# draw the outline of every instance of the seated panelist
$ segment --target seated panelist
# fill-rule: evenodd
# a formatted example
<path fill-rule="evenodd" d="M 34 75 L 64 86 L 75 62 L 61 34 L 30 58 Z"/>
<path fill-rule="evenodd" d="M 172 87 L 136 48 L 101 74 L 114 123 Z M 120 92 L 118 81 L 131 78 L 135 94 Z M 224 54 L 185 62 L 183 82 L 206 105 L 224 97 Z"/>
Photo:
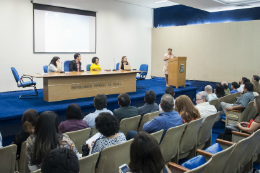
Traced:
<path fill-rule="evenodd" d="M 56 57 L 53 57 L 48 67 L 48 73 L 55 72 L 60 72 L 61 70 L 60 62 L 60 58 L 58 56 L 54 56 Z"/>
<path fill-rule="evenodd" d="M 74 60 L 72 60 L 69 64 L 69 71 L 81 71 L 81 61 L 80 63 L 81 59 L 81 55 L 79 53 L 75 53 L 74 56 Z"/>
<path fill-rule="evenodd" d="M 127 61 L 127 57 L 125 56 L 123 56 L 120 64 L 119 63 L 119 68 L 120 70 L 124 70 L 124 66 L 126 65 L 130 65 L 131 64 Z"/>
<path fill-rule="evenodd" d="M 92 60 L 92 65 L 90 67 L 90 71 L 101 71 L 101 68 L 99 64 L 99 58 L 97 57 L 93 57 Z"/>

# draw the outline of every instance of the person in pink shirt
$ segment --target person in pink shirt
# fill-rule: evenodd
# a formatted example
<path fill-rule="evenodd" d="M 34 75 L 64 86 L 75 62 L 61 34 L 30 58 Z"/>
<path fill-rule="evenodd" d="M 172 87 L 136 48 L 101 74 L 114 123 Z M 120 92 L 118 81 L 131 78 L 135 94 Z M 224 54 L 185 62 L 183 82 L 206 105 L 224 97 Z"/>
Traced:
<path fill-rule="evenodd" d="M 71 61 L 69 65 L 69 71 L 79 71 L 77 72 L 81 71 L 81 55 L 79 53 L 75 53 L 74 58 L 75 59 Z"/>

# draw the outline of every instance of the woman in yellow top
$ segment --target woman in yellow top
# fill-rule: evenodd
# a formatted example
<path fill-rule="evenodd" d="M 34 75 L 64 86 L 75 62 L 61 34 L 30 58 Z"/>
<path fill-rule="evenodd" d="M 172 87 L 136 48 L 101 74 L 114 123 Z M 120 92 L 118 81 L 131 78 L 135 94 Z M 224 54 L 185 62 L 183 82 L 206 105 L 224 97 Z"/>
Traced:
<path fill-rule="evenodd" d="M 92 65 L 90 67 L 90 71 L 101 71 L 101 68 L 99 64 L 99 58 L 97 57 L 93 57 L 92 60 Z"/>

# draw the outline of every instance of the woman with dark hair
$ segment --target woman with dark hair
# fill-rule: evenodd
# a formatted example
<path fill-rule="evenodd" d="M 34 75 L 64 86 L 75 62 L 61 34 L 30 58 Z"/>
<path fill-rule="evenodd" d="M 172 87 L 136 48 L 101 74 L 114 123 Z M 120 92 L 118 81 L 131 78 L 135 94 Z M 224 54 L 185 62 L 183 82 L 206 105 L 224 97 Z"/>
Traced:
<path fill-rule="evenodd" d="M 130 147 L 130 161 L 129 166 L 131 173 L 171 173 L 170 169 L 166 166 L 158 143 L 156 139 L 148 133 L 140 131 L 135 137 Z"/>
<path fill-rule="evenodd" d="M 63 122 L 61 122 L 59 126 L 59 130 L 63 133 L 69 132 L 71 131 L 75 131 L 87 128 L 88 127 L 86 121 L 83 120 L 82 117 L 81 109 L 79 105 L 73 103 L 69 105 L 67 109 L 66 116 L 67 120 Z"/>
<path fill-rule="evenodd" d="M 49 73 L 54 72 L 60 72 L 61 70 L 60 62 L 60 58 L 56 56 L 54 57 L 53 57 L 48 67 L 48 71 Z"/>
<path fill-rule="evenodd" d="M 121 60 L 121 63 L 119 65 L 119 69 L 124 70 L 124 66 L 126 65 L 130 65 L 131 64 L 127 61 L 127 57 L 125 56 L 123 56 Z"/>
<path fill-rule="evenodd" d="M 103 112 L 99 114 L 95 120 L 96 124 L 96 128 L 101 135 L 97 140 L 92 142 L 93 146 L 88 145 L 88 146 L 91 151 L 92 148 L 91 154 L 98 152 L 100 153 L 103 149 L 108 147 L 114 145 L 120 144 L 126 141 L 126 139 L 125 135 L 121 132 L 119 132 L 119 122 L 117 118 L 111 114 L 107 112 Z"/>
<path fill-rule="evenodd" d="M 101 68 L 99 64 L 99 58 L 97 57 L 93 57 L 92 60 L 92 65 L 90 67 L 90 71 L 101 71 Z"/>
<path fill-rule="evenodd" d="M 236 82 L 232 82 L 231 86 L 232 92 L 231 90 L 231 94 L 237 93 L 239 91 L 237 89 L 241 86 Z"/>
<path fill-rule="evenodd" d="M 58 148 L 68 148 L 72 150 L 77 154 L 77 149 L 74 144 L 67 135 L 63 134 L 60 133 L 58 127 L 58 120 L 57 116 L 54 112 L 50 111 L 46 111 L 46 112 L 41 113 L 36 123 L 35 130 L 33 134 L 28 137 L 27 142 L 27 150 L 28 156 L 29 168 L 32 172 L 40 168 L 44 157 L 48 154 L 49 154 L 51 150 Z"/>
<path fill-rule="evenodd" d="M 14 144 L 18 145 L 17 146 L 17 151 L 16 155 L 18 160 L 20 158 L 21 146 L 23 142 L 25 142 L 30 135 L 31 134 L 33 133 L 34 129 L 38 116 L 38 112 L 36 110 L 32 109 L 29 109 L 25 111 L 22 117 L 23 129 L 23 131 L 18 134 L 15 135 Z"/>
<path fill-rule="evenodd" d="M 216 94 L 218 98 L 224 97 L 225 96 L 224 87 L 220 84 L 216 84 L 215 87 L 214 93 Z"/>

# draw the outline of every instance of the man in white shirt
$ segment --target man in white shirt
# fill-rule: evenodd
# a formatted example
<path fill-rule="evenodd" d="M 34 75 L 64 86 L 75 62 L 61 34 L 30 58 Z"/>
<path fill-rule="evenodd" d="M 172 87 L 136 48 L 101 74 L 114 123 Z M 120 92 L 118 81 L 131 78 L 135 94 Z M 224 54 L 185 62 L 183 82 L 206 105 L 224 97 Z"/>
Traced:
<path fill-rule="evenodd" d="M 209 85 L 208 84 L 205 88 L 206 93 L 207 91 L 208 97 L 208 102 L 210 102 L 212 100 L 218 99 L 215 93 L 212 93 L 212 87 Z"/>
<path fill-rule="evenodd" d="M 217 113 L 217 111 L 215 107 L 215 106 L 209 104 L 208 99 L 209 98 L 207 92 L 203 91 L 202 91 L 198 93 L 197 92 L 196 99 L 196 103 L 197 103 L 196 107 L 199 111 L 202 118 L 203 118 L 203 123 L 205 119 L 205 118 L 210 115 Z"/>
<path fill-rule="evenodd" d="M 246 85 L 243 85 L 247 82 L 250 82 L 250 80 L 245 77 L 241 77 L 243 78 L 239 81 L 240 86 L 237 90 L 239 91 L 237 92 L 243 92 L 244 90 L 244 86 Z"/>

